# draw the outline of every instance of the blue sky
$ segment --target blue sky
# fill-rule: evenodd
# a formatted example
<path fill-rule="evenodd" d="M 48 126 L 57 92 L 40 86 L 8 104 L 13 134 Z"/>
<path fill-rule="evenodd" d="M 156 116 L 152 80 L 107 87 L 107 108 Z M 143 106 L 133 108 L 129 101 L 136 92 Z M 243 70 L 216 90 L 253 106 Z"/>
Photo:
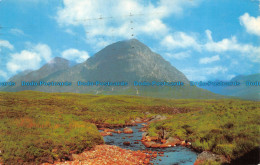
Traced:
<path fill-rule="evenodd" d="M 29 0 L 0 0 L 0 81 L 5 81 L 12 76 L 22 71 L 29 69 L 37 69 L 55 57 L 63 57 L 78 62 L 82 62 L 106 46 L 117 41 L 133 38 L 136 38 L 145 44 L 149 46 L 152 50 L 161 55 L 174 66 L 181 71 L 191 80 L 227 80 L 237 75 L 243 75 L 259 73 L 260 53 L 260 1 L 255 0 L 140 0 Z"/>

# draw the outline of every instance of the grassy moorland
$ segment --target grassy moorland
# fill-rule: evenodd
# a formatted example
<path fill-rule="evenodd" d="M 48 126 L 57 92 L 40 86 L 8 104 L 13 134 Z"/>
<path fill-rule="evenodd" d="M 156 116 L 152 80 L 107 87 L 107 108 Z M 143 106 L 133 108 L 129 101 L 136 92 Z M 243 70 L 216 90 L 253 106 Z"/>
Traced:
<path fill-rule="evenodd" d="M 192 142 L 192 146 L 196 149 L 202 151 L 211 151 L 218 154 L 223 155 L 231 159 L 235 159 L 241 156 L 255 148 L 259 146 L 260 142 L 259 136 L 260 134 L 260 103 L 258 102 L 235 100 L 223 100 L 221 101 L 215 101 L 212 105 L 205 106 L 204 110 L 194 111 L 189 113 L 176 115 L 170 119 L 155 123 L 151 124 L 149 130 L 152 134 L 156 134 L 163 128 L 169 132 L 169 136 L 173 136 L 188 140 Z"/>
<path fill-rule="evenodd" d="M 166 113 L 175 104 L 166 100 L 141 98 L 128 96 L 99 96 L 83 94 L 52 94 L 39 92 L 25 91 L 26 92 L 8 93 L 0 93 L 0 158 L 5 162 L 43 162 L 54 159 L 68 159 L 70 153 L 77 153 L 83 151 L 84 149 L 93 147 L 93 145 L 103 143 L 103 140 L 94 124 L 125 124 L 137 117 L 145 117 L 144 112 L 148 111 L 152 114 L 161 112 Z"/>
<path fill-rule="evenodd" d="M 150 134 L 157 134 L 161 127 L 165 127 L 170 133 L 170 135 L 192 140 L 195 147 L 205 150 L 211 150 L 216 153 L 224 154 L 233 158 L 248 151 L 252 148 L 259 145 L 257 137 L 259 133 L 259 102 L 235 100 L 178 100 L 149 98 L 129 96 L 111 96 L 80 94 L 61 93 L 57 94 L 27 91 L 23 92 L 9 93 L 2 92 L 0 95 L 0 159 L 7 163 L 22 162 L 45 162 L 49 160 L 68 159 L 71 153 L 78 153 L 97 144 L 103 143 L 103 140 L 94 124 L 101 124 L 118 125 L 126 124 L 137 117 L 147 117 L 157 114 L 164 114 L 172 119 L 152 124 L 149 130 Z M 184 113 L 176 114 L 176 109 Z"/>

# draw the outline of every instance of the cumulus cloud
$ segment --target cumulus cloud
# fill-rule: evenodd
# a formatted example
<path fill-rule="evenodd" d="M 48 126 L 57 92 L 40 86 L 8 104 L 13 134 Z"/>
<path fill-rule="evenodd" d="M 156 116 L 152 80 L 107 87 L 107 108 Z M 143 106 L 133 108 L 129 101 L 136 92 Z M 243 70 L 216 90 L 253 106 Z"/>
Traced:
<path fill-rule="evenodd" d="M 260 47 L 255 46 L 250 44 L 239 43 L 236 37 L 234 36 L 230 38 L 223 38 L 222 40 L 218 41 L 214 41 L 213 36 L 212 38 L 212 33 L 209 29 L 205 31 L 207 39 L 207 40 L 203 42 L 201 42 L 195 37 L 186 33 L 182 32 L 176 32 L 165 37 L 164 37 L 160 43 L 161 46 L 167 49 L 167 51 L 172 51 L 177 49 L 181 49 L 185 50 L 190 49 L 201 52 L 202 51 L 221 53 L 231 52 L 235 52 L 239 53 L 239 55 L 248 57 L 252 62 L 260 62 Z M 203 41 L 203 39 L 200 40 Z"/>
<path fill-rule="evenodd" d="M 42 62 L 46 62 L 50 60 L 52 55 L 51 49 L 50 49 L 48 45 L 42 44 L 38 44 L 31 47 L 31 48 L 27 50 L 23 50 L 19 53 L 15 53 L 10 55 L 10 60 L 7 64 L 7 68 L 9 72 L 14 73 L 18 73 L 16 72 L 23 71 L 29 69 L 37 69 L 40 67 L 41 63 Z"/>
<path fill-rule="evenodd" d="M 88 53 L 84 51 L 80 51 L 76 49 L 70 48 L 72 49 L 68 49 L 62 52 L 62 57 L 67 59 L 70 60 L 77 61 L 75 62 L 80 63 L 86 61 L 89 57 Z"/>
<path fill-rule="evenodd" d="M 247 32 L 251 34 L 255 34 L 254 35 L 260 36 L 260 16 L 256 17 L 251 16 L 247 13 L 245 13 L 245 14 L 239 17 L 240 23 L 241 25 L 245 27 Z"/>
<path fill-rule="evenodd" d="M 5 40 L 0 40 L 0 49 L 1 47 L 6 48 L 12 50 L 14 49 L 14 46 L 12 44 L 11 45 L 9 41 Z"/>
<path fill-rule="evenodd" d="M 260 62 L 260 55 L 259 57 L 260 51 L 260 47 L 257 47 L 250 44 L 243 44 L 238 42 L 236 37 L 226 38 L 222 39 L 221 41 L 217 41 L 217 42 L 213 40 L 211 35 L 211 31 L 207 30 L 206 33 L 208 37 L 210 40 L 206 43 L 203 46 L 205 50 L 212 52 L 220 52 L 218 53 L 230 51 L 237 52 L 239 52 L 241 55 L 246 56 L 254 62 Z"/>
<path fill-rule="evenodd" d="M 172 15 L 177 15 L 183 12 L 183 8 L 194 6 L 199 3 L 200 0 L 187 1 L 179 0 L 161 0 L 154 4 L 150 2 L 143 0 L 76 0 L 63 0 L 64 6 L 58 10 L 56 19 L 59 24 L 60 25 L 67 28 L 70 26 L 83 26 L 86 32 L 87 42 L 97 45 L 97 40 L 92 40 L 92 38 L 101 38 L 105 40 L 111 40 L 111 38 L 124 39 L 135 37 L 139 35 L 149 35 L 153 37 L 158 37 L 166 34 L 169 30 L 167 26 L 163 21 L 163 19 Z"/>
<path fill-rule="evenodd" d="M 199 61 L 200 64 L 207 64 L 217 61 L 221 60 L 220 59 L 219 55 L 214 56 L 210 57 L 201 58 Z"/>
<path fill-rule="evenodd" d="M 248 51 L 250 46 L 245 44 L 246 45 L 239 44 L 237 41 L 236 37 L 231 37 L 233 38 L 225 38 L 220 41 L 216 42 L 214 41 L 210 41 L 208 42 L 204 45 L 205 47 L 208 51 L 217 52 L 233 51 L 237 51 L 244 52 Z"/>

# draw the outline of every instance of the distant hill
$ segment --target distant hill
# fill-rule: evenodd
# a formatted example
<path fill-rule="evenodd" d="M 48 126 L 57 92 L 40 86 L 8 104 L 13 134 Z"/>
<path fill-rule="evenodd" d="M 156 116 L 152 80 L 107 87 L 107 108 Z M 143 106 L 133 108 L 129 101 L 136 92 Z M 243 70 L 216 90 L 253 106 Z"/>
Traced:
<path fill-rule="evenodd" d="M 19 80 L 23 77 L 31 72 L 33 72 L 33 70 L 26 70 L 24 71 L 23 71 L 15 75 L 8 80 L 11 81 L 15 81 Z"/>
<path fill-rule="evenodd" d="M 241 83 L 241 85 L 236 87 L 235 86 L 217 87 L 209 86 L 211 87 L 203 87 L 203 88 L 218 94 L 229 96 L 233 96 L 245 99 L 252 100 L 260 100 L 260 87 L 258 86 L 246 86 L 246 82 L 248 81 L 251 82 L 260 82 L 260 73 L 256 74 L 248 75 L 240 75 L 235 77 L 230 80 L 230 82 L 234 82 L 236 81 Z"/>
<path fill-rule="evenodd" d="M 67 60 L 63 58 L 59 57 L 56 57 L 50 61 L 39 69 L 34 71 L 30 70 L 27 70 L 16 75 L 10 78 L 9 81 L 17 82 L 15 83 L 18 84 L 14 87 L 9 87 L 4 89 L 4 91 L 14 91 L 31 90 L 35 90 L 35 87 L 21 87 L 21 81 L 28 81 L 26 82 L 35 81 L 39 81 L 44 79 L 45 78 L 46 78 L 52 74 L 55 73 L 63 72 L 64 71 L 70 67 L 70 62 Z"/>
<path fill-rule="evenodd" d="M 146 45 L 135 39 L 123 41 L 117 42 L 106 47 L 84 62 L 71 67 L 66 59 L 56 58 L 41 68 L 15 80 L 19 83 L 21 81 L 57 81 L 61 82 L 66 81 L 73 82 L 73 85 L 69 87 L 24 87 L 18 86 L 14 87 L 10 87 L 3 89 L 6 91 L 34 90 L 46 92 L 67 92 L 82 93 L 105 94 L 150 96 L 155 97 L 178 98 L 221 98 L 222 96 L 215 94 L 204 89 L 189 86 L 189 81 L 183 73 L 178 70 L 167 61 L 163 59 L 160 55 L 153 52 Z M 145 81 L 149 82 L 153 81 L 164 82 L 173 82 L 180 81 L 184 83 L 184 87 L 133 87 L 133 81 Z M 109 81 L 113 82 L 124 81 L 129 83 L 131 85 L 119 87 L 102 87 L 98 86 L 87 87 L 77 86 L 77 81 L 83 81 L 85 82 L 90 81 L 94 82 L 99 81 Z"/>

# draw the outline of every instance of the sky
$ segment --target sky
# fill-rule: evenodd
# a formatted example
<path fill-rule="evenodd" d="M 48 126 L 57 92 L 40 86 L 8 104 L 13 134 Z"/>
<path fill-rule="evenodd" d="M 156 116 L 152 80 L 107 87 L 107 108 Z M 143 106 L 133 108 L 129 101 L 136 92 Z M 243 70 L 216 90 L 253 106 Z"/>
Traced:
<path fill-rule="evenodd" d="M 29 69 L 35 71 L 55 57 L 62 57 L 78 63 L 83 62 L 106 46 L 118 41 L 135 38 L 144 43 L 186 75 L 189 80 L 197 81 L 220 80 L 229 80 L 238 75 L 246 75 L 260 73 L 260 0 L 76 0 L 0 0 L 0 81 L 6 81 L 11 77 L 16 74 Z"/>

